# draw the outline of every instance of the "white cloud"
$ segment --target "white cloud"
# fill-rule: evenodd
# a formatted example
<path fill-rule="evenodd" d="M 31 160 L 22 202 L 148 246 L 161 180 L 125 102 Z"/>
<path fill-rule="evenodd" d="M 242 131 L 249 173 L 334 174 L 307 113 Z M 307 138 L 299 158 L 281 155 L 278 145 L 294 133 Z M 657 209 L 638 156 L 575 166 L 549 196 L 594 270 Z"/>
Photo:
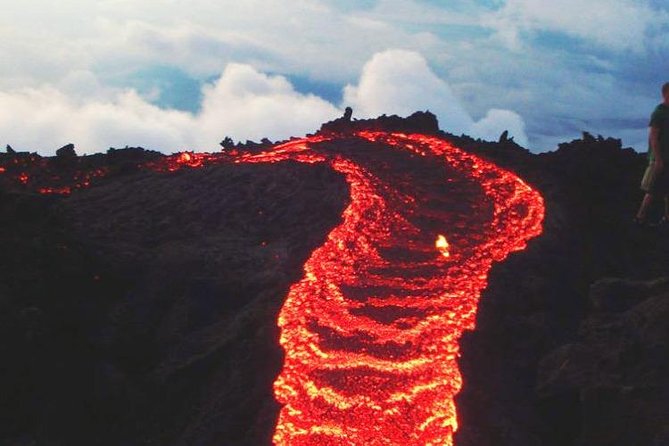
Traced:
<path fill-rule="evenodd" d="M 504 130 L 509 130 L 509 134 L 521 145 L 527 146 L 528 142 L 523 119 L 516 113 L 508 110 L 491 109 L 481 121 L 475 122 L 453 93 L 449 85 L 432 71 L 423 57 L 415 52 L 403 50 L 390 50 L 375 54 L 364 67 L 357 86 L 347 85 L 344 91 L 344 104 L 353 107 L 357 117 L 374 117 L 384 113 L 389 114 L 408 115 L 415 111 L 428 109 L 437 115 L 442 129 L 455 134 L 465 133 L 471 136 L 495 141 Z"/>
<path fill-rule="evenodd" d="M 648 2 L 635 0 L 568 0 L 549 2 L 542 0 L 507 0 L 504 6 L 494 13 L 489 15 L 484 22 L 496 29 L 499 38 L 510 47 L 518 49 L 523 45 L 519 34 L 523 32 L 535 32 L 539 31 L 560 32 L 610 49 L 639 51 L 645 48 L 647 32 L 656 27 L 667 23 L 668 17 L 665 12 L 654 10 Z"/>
<path fill-rule="evenodd" d="M 447 84 L 433 73 L 422 56 L 414 52 L 402 50 L 389 50 L 375 55 L 364 67 L 357 86 L 347 85 L 344 91 L 344 103 L 353 107 L 357 115 L 365 117 L 374 117 L 384 113 L 390 114 L 407 115 L 417 110 L 429 109 L 439 117 L 442 129 L 468 129 L 473 123 L 472 119 L 460 105 Z"/>
<path fill-rule="evenodd" d="M 62 0 L 48 3 L 43 0 L 23 0 L 4 5 L 0 17 L 0 61 L 4 66 L 0 81 L 0 87 L 39 86 L 41 82 L 56 83 L 71 70 L 91 70 L 102 76 L 138 70 L 152 64 L 175 66 L 201 79 L 219 74 L 229 62 L 247 63 L 267 72 L 303 75 L 323 81 L 343 83 L 354 78 L 360 66 L 374 53 L 393 46 L 404 46 L 424 53 L 443 46 L 435 36 L 422 30 L 406 30 L 382 19 L 366 18 L 354 12 L 338 10 L 323 0 L 221 0 L 214 2 L 207 0 L 144 2 L 125 0 Z"/>
<path fill-rule="evenodd" d="M 267 138 L 281 139 L 306 133 L 340 114 L 340 109 L 316 96 L 297 93 L 287 80 L 279 76 L 268 76 L 247 65 L 230 64 L 215 84 L 205 87 L 202 111 L 196 114 L 180 111 L 163 109 L 151 104 L 132 90 L 118 91 L 113 95 L 107 92 L 103 97 L 76 98 L 53 87 L 31 88 L 0 93 L 0 133 L 6 141 L 21 150 L 36 150 L 40 153 L 51 154 L 59 147 L 68 142 L 75 142 L 80 153 L 100 152 L 111 146 L 137 145 L 169 152 L 185 149 L 216 150 L 218 141 L 227 135 L 239 140 Z"/>
<path fill-rule="evenodd" d="M 332 119 L 342 113 L 340 108 L 317 96 L 298 93 L 287 79 L 281 76 L 269 76 L 246 64 L 229 64 L 217 81 L 204 87 L 201 110 L 197 114 L 161 108 L 152 104 L 133 90 L 115 90 L 100 87 L 94 75 L 86 70 L 73 72 L 57 87 L 24 88 L 0 93 L 0 134 L 13 146 L 49 154 L 65 142 L 74 141 L 82 154 L 100 151 L 112 146 L 138 145 L 169 152 L 184 149 L 215 150 L 217 142 L 227 135 L 237 140 L 269 138 L 278 139 L 305 134 L 318 128 L 321 123 Z M 381 114 L 409 115 L 415 111 L 429 109 L 439 117 L 441 128 L 449 131 L 494 140 L 506 129 L 522 146 L 527 144 L 523 119 L 512 111 L 491 109 L 484 118 L 475 122 L 452 92 L 448 84 L 434 74 L 423 57 L 419 53 L 403 50 L 389 50 L 377 54 L 364 66 L 357 85 L 344 87 L 344 105 L 352 105 L 357 117 L 375 117 Z"/>
<path fill-rule="evenodd" d="M 164 68 L 191 77 L 192 84 L 218 77 L 232 61 L 247 64 L 261 72 L 282 74 L 299 82 L 298 87 L 324 92 L 331 97 L 337 86 L 356 83 L 360 68 L 375 54 L 390 48 L 402 48 L 423 54 L 460 101 L 460 112 L 478 119 L 493 109 L 513 109 L 525 118 L 532 148 L 552 148 L 547 142 L 579 136 L 582 125 L 606 135 L 617 134 L 621 127 L 606 120 L 645 117 L 655 104 L 657 91 L 667 70 L 669 8 L 659 0 L 605 0 L 548 2 L 543 0 L 495 0 L 486 2 L 405 0 L 170 0 L 161 2 L 128 0 L 24 0 L 18 1 L 0 0 L 3 9 L 0 15 L 0 91 L 21 98 L 30 89 L 50 96 L 73 114 L 91 102 L 119 108 L 125 93 L 112 86 L 138 86 L 137 76 L 149 76 L 154 68 Z M 162 101 L 191 109 L 192 103 L 182 98 L 192 90 L 182 85 L 174 90 L 174 101 Z M 141 79 L 143 101 L 149 101 L 151 87 L 159 94 L 159 79 Z M 168 139 L 178 146 L 202 143 L 185 137 Z M 575 122 L 580 124 L 557 127 L 556 122 Z M 510 126 L 518 120 L 505 120 L 498 127 Z M 198 123 L 203 117 L 185 114 Z M 634 131 L 645 132 L 645 122 Z M 571 38 L 555 40 L 555 34 Z M 65 97 L 53 95 L 54 89 Z"/>
<path fill-rule="evenodd" d="M 197 118 L 204 135 L 200 145 L 209 140 L 220 138 L 222 132 L 236 139 L 244 139 L 248 138 L 256 140 L 266 137 L 273 139 L 297 136 L 316 130 L 322 123 L 338 116 L 341 112 L 337 107 L 316 96 L 297 93 L 286 79 L 280 76 L 268 76 L 257 71 L 249 65 L 230 64 L 216 83 L 205 88 L 202 110 Z"/>
<path fill-rule="evenodd" d="M 132 90 L 97 89 L 98 82 L 90 72 L 75 72 L 57 87 L 28 88 L 0 93 L 0 132 L 7 142 L 21 149 L 38 149 L 41 153 L 50 154 L 58 147 L 72 140 L 81 154 L 104 150 L 111 146 L 137 145 L 169 152 L 185 149 L 216 150 L 216 145 L 225 135 L 237 140 L 279 139 L 306 134 L 318 128 L 320 124 L 336 117 L 342 112 L 340 108 L 317 96 L 298 93 L 287 79 L 281 76 L 269 76 L 246 64 L 229 64 L 217 81 L 204 87 L 201 110 L 196 114 L 157 107 Z M 527 144 L 522 117 L 508 110 L 490 110 L 482 120 L 475 122 L 453 94 L 448 84 L 434 74 L 420 54 L 404 50 L 389 50 L 375 55 L 364 67 L 357 86 L 346 86 L 344 105 L 354 106 L 356 116 L 374 117 L 384 113 L 406 115 L 418 110 L 430 109 L 437 114 L 442 128 L 453 133 L 464 133 L 487 139 L 495 139 L 507 128 L 520 144 Z M 77 95 L 72 93 L 78 84 L 84 87 Z"/>
<path fill-rule="evenodd" d="M 508 130 L 510 136 L 514 137 L 514 140 L 520 145 L 524 147 L 528 147 L 528 139 L 525 132 L 525 123 L 521 116 L 510 110 L 492 109 L 487 112 L 485 117 L 473 124 L 470 131 L 471 135 L 481 138 L 485 140 L 490 140 L 494 141 L 498 139 L 500 135 L 504 130 Z"/>

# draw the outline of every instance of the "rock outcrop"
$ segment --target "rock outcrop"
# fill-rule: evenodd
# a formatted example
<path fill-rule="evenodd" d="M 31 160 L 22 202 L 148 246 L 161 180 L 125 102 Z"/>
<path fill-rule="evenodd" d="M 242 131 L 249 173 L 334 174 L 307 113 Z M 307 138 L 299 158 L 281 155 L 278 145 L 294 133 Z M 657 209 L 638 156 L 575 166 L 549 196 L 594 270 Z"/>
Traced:
<path fill-rule="evenodd" d="M 667 360 L 669 350 L 669 278 L 650 281 L 635 281 L 608 278 L 597 281 L 590 288 L 590 303 L 593 311 L 581 322 L 576 340 L 559 347 L 542 358 L 539 363 L 536 390 L 540 406 L 556 412 L 554 416 L 576 417 L 580 427 L 571 429 L 576 436 L 571 440 L 577 444 L 618 445 L 630 444 L 663 445 L 669 443 L 669 425 L 666 418 L 669 413 Z"/>
<path fill-rule="evenodd" d="M 587 137 L 562 144 L 556 152 L 533 155 L 511 145 L 505 146 L 452 137 L 461 145 L 519 173 L 543 193 L 547 210 L 544 234 L 526 249 L 494 267 L 480 305 L 476 330 L 463 338 L 461 363 L 465 384 L 458 401 L 462 426 L 456 437 L 458 446 L 529 445 L 561 446 L 582 444 L 616 446 L 635 444 L 654 445 L 664 435 L 660 426 L 669 422 L 669 414 L 666 410 L 668 379 L 659 379 L 650 385 L 659 395 L 647 410 L 641 408 L 648 399 L 643 391 L 627 393 L 624 398 L 615 398 L 605 392 L 589 392 L 598 386 L 598 380 L 586 381 L 591 372 L 589 357 L 595 349 L 607 349 L 603 344 L 593 345 L 589 333 L 601 330 L 613 345 L 622 338 L 607 330 L 602 314 L 618 311 L 626 311 L 660 291 L 669 272 L 669 227 L 638 227 L 630 223 L 642 196 L 638 185 L 646 162 L 645 155 L 621 147 L 619 140 Z M 634 368 L 652 376 L 667 376 L 669 352 L 653 346 L 637 357 Z M 609 373 L 629 374 L 628 362 L 609 366 Z M 550 376 L 562 367 L 566 358 L 571 358 L 557 376 L 561 379 L 550 386 Z M 628 323 L 629 336 L 640 336 L 639 327 Z M 578 377 L 578 384 L 558 391 L 560 385 Z"/>

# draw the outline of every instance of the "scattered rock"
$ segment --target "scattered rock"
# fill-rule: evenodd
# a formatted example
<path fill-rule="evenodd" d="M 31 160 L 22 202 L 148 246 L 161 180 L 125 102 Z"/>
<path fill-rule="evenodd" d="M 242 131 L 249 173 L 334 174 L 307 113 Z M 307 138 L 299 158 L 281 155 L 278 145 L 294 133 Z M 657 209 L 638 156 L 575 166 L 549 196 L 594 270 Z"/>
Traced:
<path fill-rule="evenodd" d="M 590 314 L 582 323 L 579 332 L 579 343 L 563 345 L 541 359 L 537 381 L 537 395 L 541 404 L 552 409 L 555 418 L 566 418 L 578 414 L 570 444 L 620 445 L 639 444 L 653 445 L 665 435 L 665 428 L 669 423 L 669 401 L 666 397 L 669 348 L 669 278 L 643 282 L 609 278 L 596 283 L 591 290 L 600 302 L 610 296 L 613 305 L 599 305 L 596 309 L 599 313 Z M 564 395 L 570 395 L 571 406 L 563 407 L 561 412 L 556 410 L 555 401 L 564 401 Z"/>
<path fill-rule="evenodd" d="M 69 159 L 76 158 L 77 156 L 74 144 L 70 143 L 62 147 L 56 151 L 56 156 L 61 159 Z"/>
<path fill-rule="evenodd" d="M 509 138 L 509 134 L 508 130 L 505 130 L 500 136 L 498 140 L 499 145 L 500 144 L 504 144 L 514 140 L 513 137 Z"/>
<path fill-rule="evenodd" d="M 235 148 L 235 143 L 233 139 L 231 137 L 227 136 L 220 142 L 220 145 L 225 149 L 231 149 Z"/>
<path fill-rule="evenodd" d="M 669 278 L 662 278 L 651 281 L 644 281 L 616 278 L 603 278 L 593 283 L 590 287 L 589 299 L 591 304 L 596 311 L 603 312 L 618 312 L 627 310 L 644 300 L 650 295 L 669 290 Z"/>

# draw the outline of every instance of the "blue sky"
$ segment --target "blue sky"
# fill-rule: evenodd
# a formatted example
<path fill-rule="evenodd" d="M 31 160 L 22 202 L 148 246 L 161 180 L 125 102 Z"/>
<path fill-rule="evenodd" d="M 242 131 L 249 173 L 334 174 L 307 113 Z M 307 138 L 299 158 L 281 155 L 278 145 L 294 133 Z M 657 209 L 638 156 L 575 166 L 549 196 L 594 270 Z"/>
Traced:
<path fill-rule="evenodd" d="M 356 117 L 430 109 L 437 114 L 444 130 L 494 140 L 505 128 L 532 151 L 553 150 L 559 142 L 577 138 L 583 131 L 621 138 L 626 145 L 645 151 L 648 115 L 659 101 L 659 86 L 669 79 L 669 7 L 659 0 L 603 0 L 550 2 L 534 0 L 442 1 L 430 0 L 242 0 L 232 1 L 176 0 L 150 1 L 116 0 L 25 0 L 17 2 L 3 1 L 0 25 L 0 142 L 22 149 L 48 154 L 67 142 L 75 142 L 80 152 L 104 151 L 111 146 L 139 145 L 168 152 L 186 149 L 217 150 L 217 143 L 227 134 L 235 139 L 284 138 L 312 131 L 323 121 L 336 117 L 347 104 L 353 106 Z"/>

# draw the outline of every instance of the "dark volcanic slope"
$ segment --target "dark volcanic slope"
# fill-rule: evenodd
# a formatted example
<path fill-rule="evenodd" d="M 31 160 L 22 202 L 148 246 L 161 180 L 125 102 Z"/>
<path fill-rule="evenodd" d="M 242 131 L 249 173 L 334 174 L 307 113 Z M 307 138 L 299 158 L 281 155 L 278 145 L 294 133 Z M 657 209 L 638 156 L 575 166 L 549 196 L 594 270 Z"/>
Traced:
<path fill-rule="evenodd" d="M 0 278 L 0 352 L 3 358 L 0 379 L 0 444 L 74 445 L 205 444 L 256 445 L 269 443 L 276 415 L 271 386 L 282 362 L 275 319 L 290 284 L 301 278 L 303 262 L 337 222 L 348 199 L 347 185 L 340 176 L 322 166 L 307 166 L 289 162 L 278 165 L 228 165 L 167 175 L 148 172 L 119 177 L 65 199 L 5 193 L 0 204 L 0 256 L 3 268 Z"/>
<path fill-rule="evenodd" d="M 96 186 L 67 198 L 39 196 L 0 180 L 0 356 L 0 445 L 268 445 L 277 413 L 270 389 L 282 361 L 276 330 L 276 315 L 289 286 L 301 277 L 304 260 L 338 222 L 349 195 L 344 180 L 324 167 L 293 164 L 217 166 L 168 174 L 136 171 L 136 162 L 161 156 L 136 150 L 53 162 L 54 169 L 69 173 L 76 163 L 109 168 L 110 174 Z M 510 142 L 488 143 L 444 135 L 460 146 L 517 172 L 544 195 L 547 210 L 544 234 L 492 269 L 479 309 L 477 330 L 463 337 L 461 365 L 465 385 L 457 401 L 460 418 L 458 446 L 618 446 L 669 445 L 669 284 L 669 228 L 638 228 L 629 223 L 642 195 L 638 189 L 645 157 L 620 147 L 619 141 L 586 136 L 547 154 L 533 155 Z M 356 127 L 435 131 L 433 120 L 388 120 L 355 123 Z M 0 155 L 3 166 L 29 156 Z"/>
<path fill-rule="evenodd" d="M 668 444 L 669 408 L 669 296 L 658 277 L 669 277 L 669 228 L 639 228 L 630 223 L 642 196 L 639 186 L 646 156 L 621 148 L 619 140 L 586 137 L 561 146 L 558 151 L 534 156 L 510 145 L 481 144 L 468 139 L 454 138 L 459 144 L 514 170 L 540 190 L 546 201 L 545 233 L 526 249 L 494 267 L 479 307 L 477 330 L 463 338 L 461 366 L 465 382 L 458 401 L 462 426 L 455 443 L 460 446 L 536 445 L 557 446 L 588 444 L 614 446 Z"/>

